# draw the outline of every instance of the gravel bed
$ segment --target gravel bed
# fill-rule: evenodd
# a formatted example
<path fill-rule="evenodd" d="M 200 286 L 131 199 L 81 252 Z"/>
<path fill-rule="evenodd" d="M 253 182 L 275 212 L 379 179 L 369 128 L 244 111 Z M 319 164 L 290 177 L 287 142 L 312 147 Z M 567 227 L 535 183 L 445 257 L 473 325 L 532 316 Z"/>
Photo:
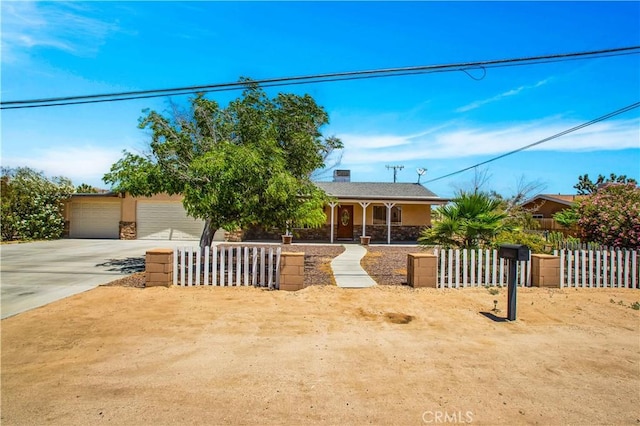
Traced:
<path fill-rule="evenodd" d="M 407 255 L 410 253 L 417 253 L 423 250 L 419 247 L 401 246 L 370 246 L 366 255 L 361 261 L 361 265 L 366 272 L 380 285 L 406 285 L 407 279 Z"/>

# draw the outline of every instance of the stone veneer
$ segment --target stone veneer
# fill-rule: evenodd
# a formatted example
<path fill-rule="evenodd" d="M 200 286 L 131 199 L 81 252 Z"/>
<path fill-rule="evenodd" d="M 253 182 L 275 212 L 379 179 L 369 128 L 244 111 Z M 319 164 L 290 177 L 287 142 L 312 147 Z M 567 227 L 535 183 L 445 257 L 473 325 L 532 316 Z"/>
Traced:
<path fill-rule="evenodd" d="M 137 239 L 137 231 L 136 222 L 129 222 L 119 221 L 119 238 L 122 240 L 133 240 Z"/>
<path fill-rule="evenodd" d="M 320 227 L 304 229 L 293 229 L 294 240 L 303 241 L 330 241 L 330 225 L 324 225 Z M 259 241 L 272 240 L 277 241 L 281 240 L 282 230 L 275 228 L 267 230 L 257 226 L 244 230 L 243 241 Z M 391 226 L 391 241 L 417 241 L 424 226 Z M 387 242 L 387 225 L 366 225 L 366 234 L 371 237 L 371 242 Z M 362 233 L 362 229 L 361 225 L 354 225 L 353 234 L 353 241 L 358 241 Z M 337 241 L 337 225 L 334 225 L 334 241 Z"/>
<path fill-rule="evenodd" d="M 246 241 L 254 241 L 252 240 L 262 241 L 269 240 L 280 241 L 284 231 L 277 228 L 267 229 L 257 226 L 253 226 L 244 231 L 243 240 Z M 330 225 L 325 225 L 317 228 L 301 229 L 294 229 L 292 232 L 294 240 L 313 241 L 330 241 Z"/>
<path fill-rule="evenodd" d="M 417 241 L 423 228 L 422 226 L 391 226 L 391 241 Z M 371 236 L 371 242 L 387 242 L 387 225 L 367 225 L 365 230 L 368 236 Z M 354 238 L 359 238 L 362 231 L 361 227 L 354 227 Z"/>
<path fill-rule="evenodd" d="M 226 242 L 240 242 L 244 240 L 244 237 L 245 231 L 241 230 L 238 230 L 234 231 L 225 231 L 225 236 L 224 238 Z"/>

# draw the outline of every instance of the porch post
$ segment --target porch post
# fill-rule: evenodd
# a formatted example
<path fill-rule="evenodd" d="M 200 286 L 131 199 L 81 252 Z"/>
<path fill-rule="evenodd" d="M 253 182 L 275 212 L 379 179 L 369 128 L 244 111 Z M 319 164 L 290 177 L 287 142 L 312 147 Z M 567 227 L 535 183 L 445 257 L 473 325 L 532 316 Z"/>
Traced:
<path fill-rule="evenodd" d="M 359 202 L 363 209 L 362 231 L 362 236 L 366 236 L 366 209 L 370 204 L 370 202 Z"/>
<path fill-rule="evenodd" d="M 329 205 L 331 207 L 330 224 L 330 243 L 334 243 L 334 208 L 339 204 L 335 202 L 330 202 Z"/>
<path fill-rule="evenodd" d="M 391 210 L 394 205 L 395 207 L 395 203 L 389 202 L 385 202 L 387 203 L 384 203 L 387 208 L 387 237 L 387 243 L 390 244 L 391 242 Z"/>

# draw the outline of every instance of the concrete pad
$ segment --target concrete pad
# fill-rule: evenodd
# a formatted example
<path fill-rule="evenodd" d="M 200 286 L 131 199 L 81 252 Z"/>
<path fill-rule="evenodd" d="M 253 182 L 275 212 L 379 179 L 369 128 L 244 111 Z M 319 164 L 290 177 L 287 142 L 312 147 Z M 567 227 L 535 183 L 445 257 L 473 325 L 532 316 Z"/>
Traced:
<path fill-rule="evenodd" d="M 0 246 L 0 266 L 1 318 L 6 318 L 94 288 L 144 269 L 144 257 L 147 250 L 154 248 L 172 248 L 198 245 L 198 241 L 120 240 L 61 239 L 61 240 L 14 244 L 4 244 Z"/>
<path fill-rule="evenodd" d="M 338 287 L 347 288 L 365 288 L 374 286 L 376 283 L 364 270 L 360 265 L 360 261 L 368 251 L 363 246 L 347 244 L 342 246 L 346 249 L 344 252 L 332 260 L 331 265 L 336 283 Z"/>

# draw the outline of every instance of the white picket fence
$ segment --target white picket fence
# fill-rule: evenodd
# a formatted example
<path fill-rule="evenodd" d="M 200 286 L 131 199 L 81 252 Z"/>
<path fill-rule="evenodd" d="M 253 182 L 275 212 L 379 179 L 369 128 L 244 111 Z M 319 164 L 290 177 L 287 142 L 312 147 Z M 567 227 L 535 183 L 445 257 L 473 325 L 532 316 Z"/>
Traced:
<path fill-rule="evenodd" d="M 561 258 L 560 269 L 561 287 L 587 287 L 640 288 L 638 261 L 638 251 L 634 250 L 555 250 L 553 254 Z"/>
<path fill-rule="evenodd" d="M 267 287 L 274 290 L 279 288 L 280 263 L 281 247 L 235 246 L 218 245 L 220 246 L 205 247 L 204 251 L 199 247 L 179 247 L 174 251 L 173 268 L 173 284 L 184 286 L 198 286 L 202 285 L 221 286 L 248 286 Z"/>
<path fill-rule="evenodd" d="M 498 258 L 498 250 L 480 249 L 475 250 L 467 249 L 436 249 L 435 253 L 438 258 L 437 284 L 438 288 L 448 288 L 494 286 L 504 286 L 508 284 L 508 264 L 506 259 Z M 518 261 L 517 266 L 517 273 L 516 280 L 518 286 L 531 286 L 531 261 Z"/>

